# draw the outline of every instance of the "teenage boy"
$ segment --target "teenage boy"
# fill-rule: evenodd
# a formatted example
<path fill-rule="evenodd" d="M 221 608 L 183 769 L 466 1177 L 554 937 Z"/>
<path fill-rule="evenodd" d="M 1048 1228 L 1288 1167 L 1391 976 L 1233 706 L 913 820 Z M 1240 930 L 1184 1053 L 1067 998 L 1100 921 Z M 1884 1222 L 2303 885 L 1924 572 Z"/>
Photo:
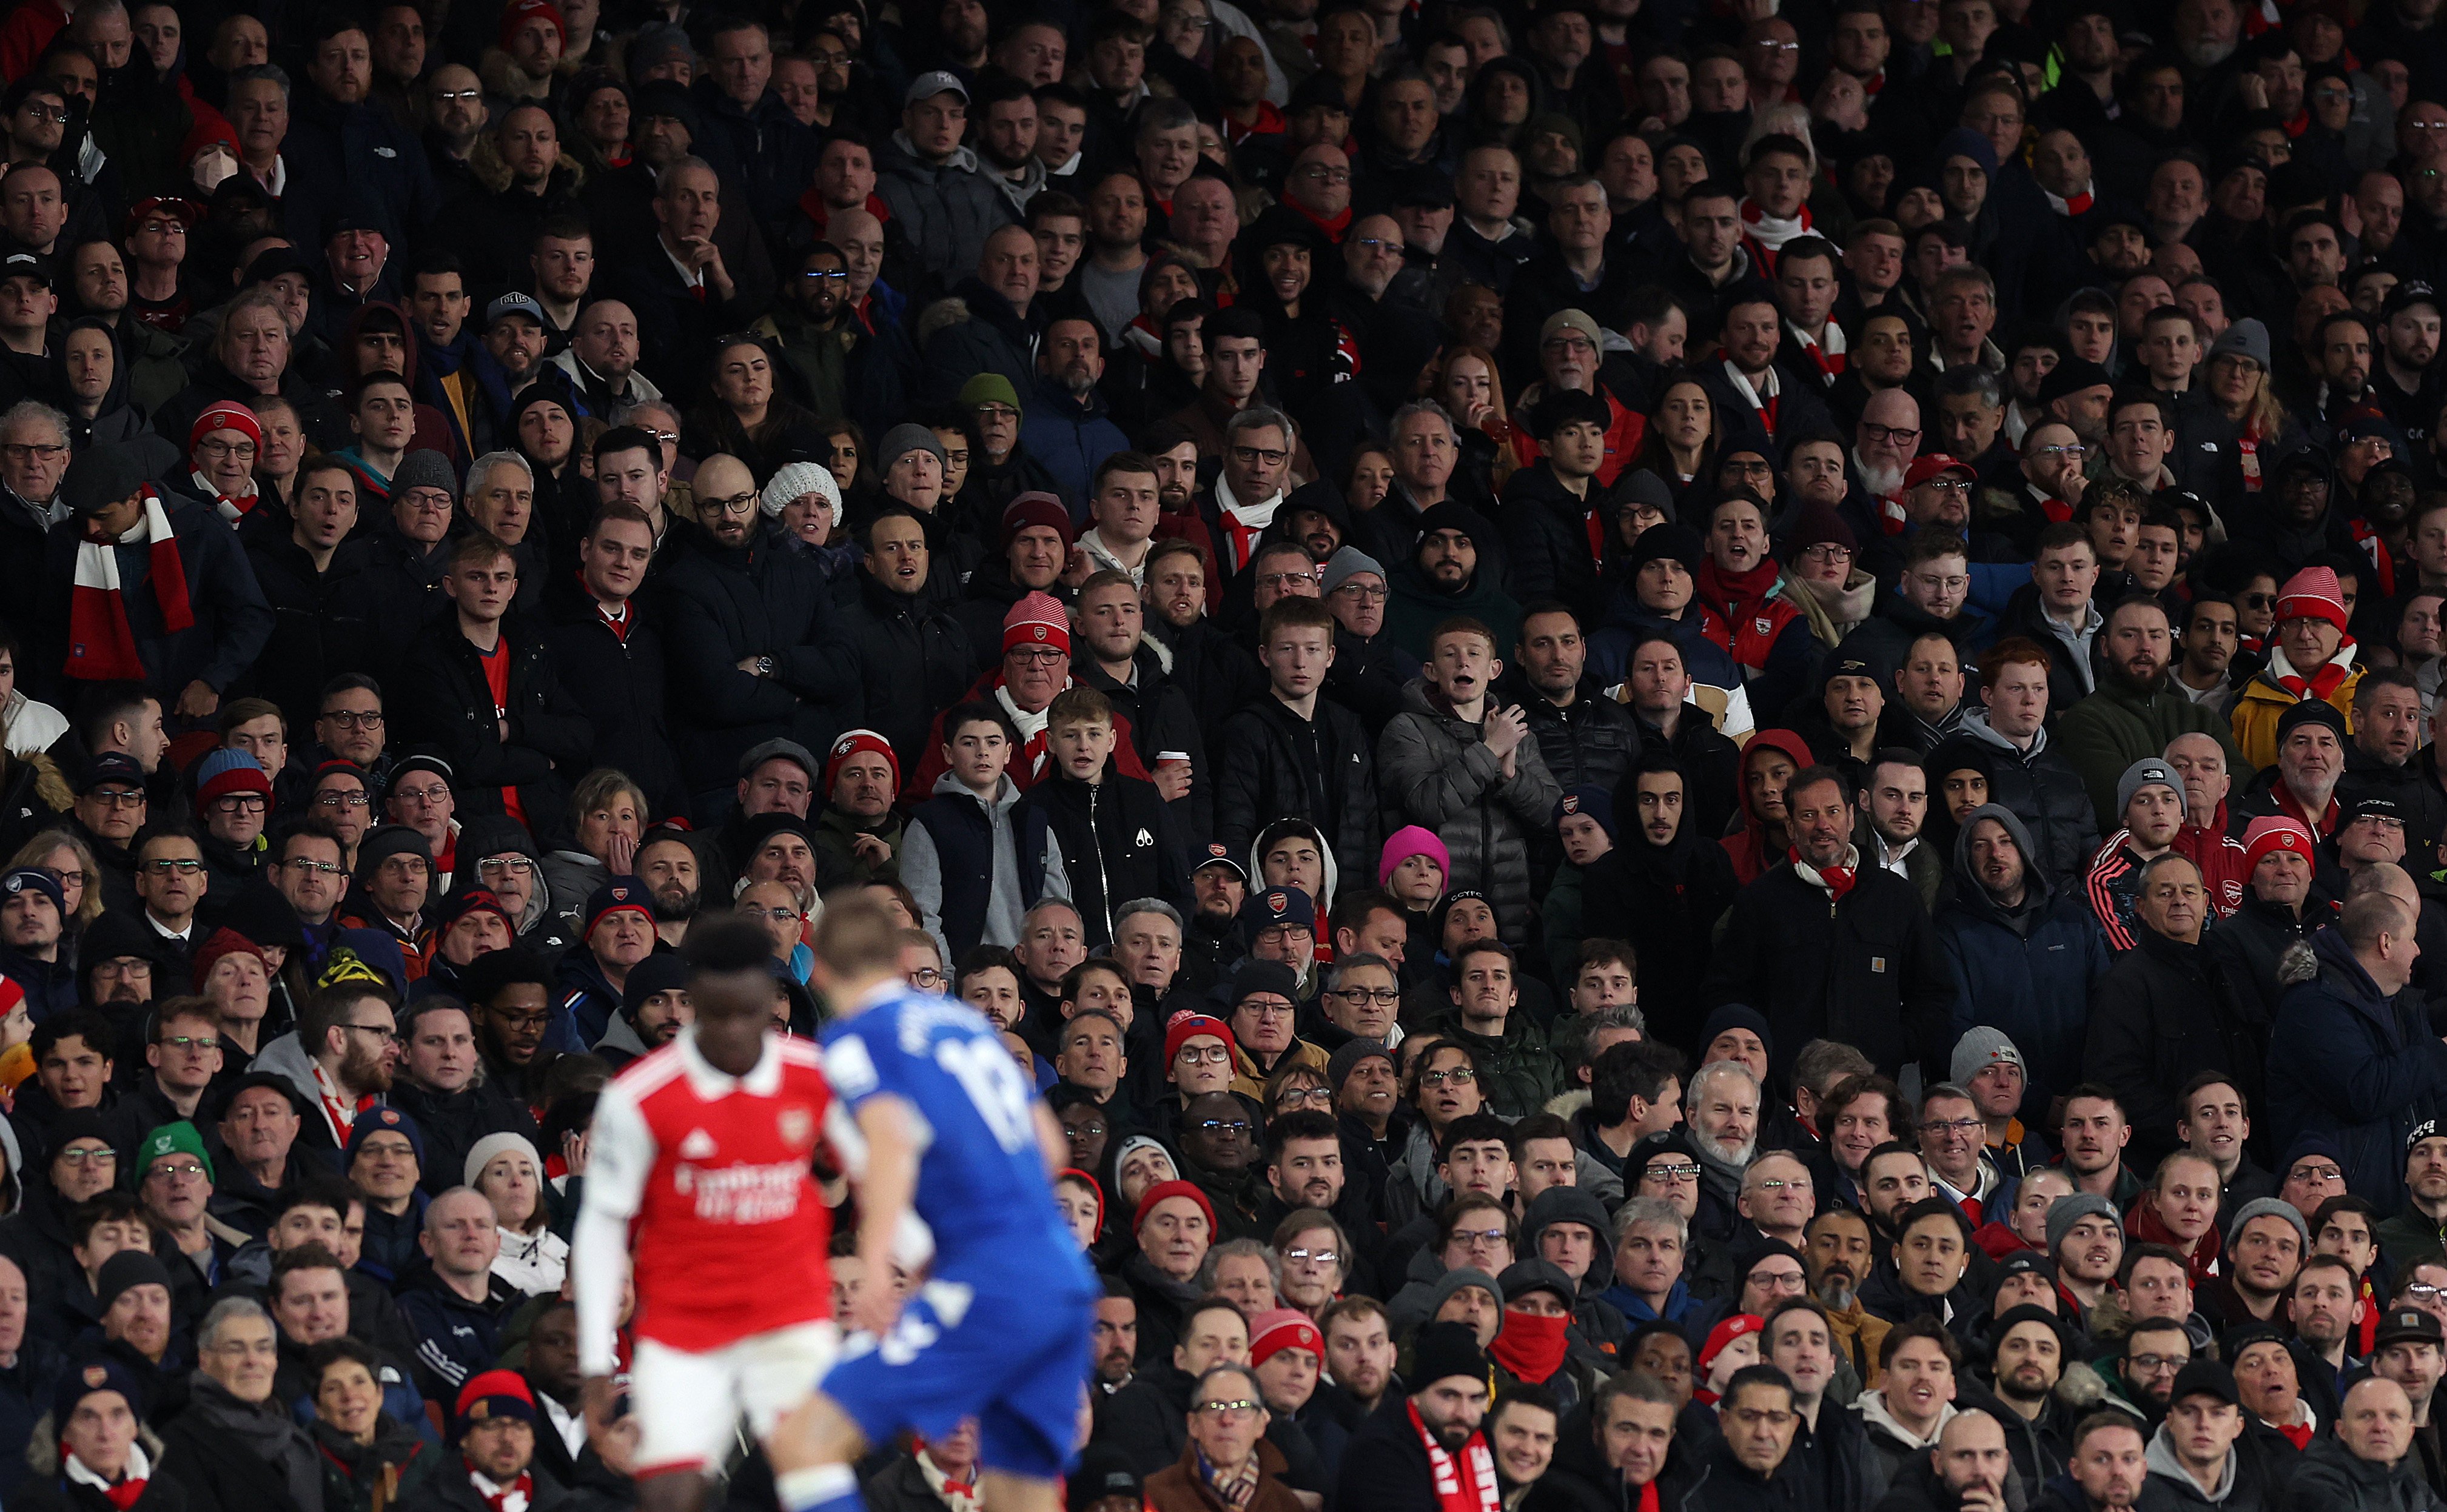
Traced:
<path fill-rule="evenodd" d="M 1318 692 L 1333 663 L 1336 620 L 1320 599 L 1288 595 L 1267 609 L 1260 623 L 1260 657 L 1268 677 L 1268 693 L 1226 721 L 1220 734 L 1215 794 L 1215 838 L 1233 858 L 1245 856 L 1261 828 L 1280 818 L 1305 818 L 1332 844 L 1341 877 L 1368 876 L 1376 859 L 1378 814 L 1375 764 L 1368 736 L 1356 714 Z"/>
<path fill-rule="evenodd" d="M 943 948 L 944 959 L 958 961 L 980 944 L 1010 948 L 1019 941 L 1024 915 L 1041 898 L 1068 896 L 1061 849 L 1047 842 L 1044 812 L 1016 813 L 1021 794 L 1004 771 L 1020 741 L 1006 713 L 996 704 L 979 700 L 958 704 L 943 718 L 945 770 L 929 797 L 916 807 L 903 832 L 901 878 L 920 905 L 923 924 Z"/>
<path fill-rule="evenodd" d="M 1150 782 L 1123 775 L 1113 758 L 1117 735 L 1110 703 L 1096 690 L 1074 686 L 1056 696 L 1048 709 L 1047 736 L 1053 770 L 1021 800 L 1021 814 L 1042 813 L 1051 841 L 1058 847 L 1091 950 L 1103 949 L 1112 940 L 1112 907 L 1139 898 L 1158 897 L 1185 911 L 1192 906 L 1182 845 L 1162 795 Z"/>

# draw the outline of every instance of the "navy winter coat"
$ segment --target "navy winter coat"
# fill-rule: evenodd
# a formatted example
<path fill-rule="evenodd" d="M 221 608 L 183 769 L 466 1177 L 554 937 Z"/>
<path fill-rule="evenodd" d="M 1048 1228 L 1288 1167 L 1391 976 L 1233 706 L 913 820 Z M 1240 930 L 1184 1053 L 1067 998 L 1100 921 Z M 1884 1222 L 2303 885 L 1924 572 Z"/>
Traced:
<path fill-rule="evenodd" d="M 2290 1145 L 2302 1133 L 2324 1134 L 2341 1149 L 2348 1187 L 2390 1213 L 2401 1206 L 2404 1139 L 2416 1125 L 2438 1116 L 2447 1105 L 2447 1045 L 2429 1030 L 2421 1005 L 2383 995 L 2333 928 L 2315 936 L 2311 945 L 2318 973 L 2286 991 L 2269 1041 L 2267 1097 L 2276 1147 Z"/>

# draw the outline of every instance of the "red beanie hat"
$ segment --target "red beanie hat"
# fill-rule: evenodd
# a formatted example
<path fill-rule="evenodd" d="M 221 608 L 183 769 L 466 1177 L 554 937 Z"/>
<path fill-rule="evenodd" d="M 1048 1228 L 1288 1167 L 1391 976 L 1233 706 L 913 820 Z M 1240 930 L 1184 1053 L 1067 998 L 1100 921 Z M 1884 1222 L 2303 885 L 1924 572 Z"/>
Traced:
<path fill-rule="evenodd" d="M 1024 595 L 1013 607 L 1004 620 L 1002 650 L 1007 653 L 1015 646 L 1034 643 L 1051 645 L 1067 656 L 1071 652 L 1071 634 L 1067 614 L 1058 600 L 1040 590 Z"/>
<path fill-rule="evenodd" d="M 505 52 L 519 28 L 530 18 L 541 17 L 552 23 L 566 47 L 570 30 L 563 14 L 551 0 L 513 0 L 503 9 L 499 43 Z"/>
<path fill-rule="evenodd" d="M 1183 1198 L 1193 1201 L 1206 1217 L 1212 1234 L 1216 1221 L 1215 1212 L 1208 1198 L 1198 1186 L 1188 1181 L 1176 1179 L 1152 1185 L 1144 1193 L 1134 1212 L 1132 1222 L 1132 1233 L 1144 1226 L 1153 1208 L 1162 1200 L 1172 1198 Z"/>
<path fill-rule="evenodd" d="M 1175 1059 L 1186 1043 L 1192 1038 L 1202 1036 L 1218 1037 L 1228 1049 L 1237 1053 L 1237 1046 L 1230 1028 L 1222 1020 L 1209 1015 L 1193 1012 L 1184 1012 L 1175 1015 L 1167 1024 L 1165 1044 L 1166 1049 L 1165 1059 L 1167 1066 Z"/>
<path fill-rule="evenodd" d="M 2324 565 L 2304 568 L 2287 579 L 2281 589 L 2276 605 L 2276 620 L 2280 624 L 2294 618 L 2315 618 L 2326 621 L 2342 633 L 2347 630 L 2348 620 L 2336 573 Z"/>
<path fill-rule="evenodd" d="M 1736 1314 L 1721 1320 L 1711 1330 L 1697 1358 L 1695 1372 L 1703 1386 L 1716 1360 L 1727 1347 L 1742 1336 L 1760 1332 L 1764 1327 L 1764 1320 L 1756 1314 Z"/>
<path fill-rule="evenodd" d="M 196 448 L 206 436 L 216 430 L 227 429 L 236 430 L 248 437 L 260 450 L 262 438 L 259 421 L 246 406 L 231 403 L 220 403 L 210 406 L 201 412 L 192 426 L 187 443 L 187 454 L 192 463 Z"/>
<path fill-rule="evenodd" d="M 902 776 L 897 753 L 883 735 L 872 729 L 857 728 L 842 734 L 830 747 L 824 775 L 824 796 L 828 799 L 837 784 L 840 768 L 850 758 L 862 752 L 873 752 L 882 756 L 889 766 L 896 795 L 901 785 Z"/>
<path fill-rule="evenodd" d="M 1035 526 L 1053 529 L 1067 546 L 1076 543 L 1074 530 L 1069 511 L 1056 496 L 1047 492 L 1032 490 L 1015 496 L 1002 515 L 1000 546 L 1007 550 L 1011 542 L 1021 530 Z"/>
<path fill-rule="evenodd" d="M 1261 1365 L 1283 1349 L 1294 1348 L 1308 1351 L 1322 1361 L 1324 1354 L 1322 1339 L 1315 1324 L 1306 1314 L 1289 1308 L 1280 1308 L 1260 1314 L 1248 1321 L 1251 1333 L 1250 1363 L 1253 1368 Z"/>
<path fill-rule="evenodd" d="M 247 954 L 255 956 L 270 976 L 271 971 L 268 956 L 255 941 L 228 927 L 221 927 L 214 932 L 196 953 L 191 973 L 191 982 L 195 992 L 203 993 L 213 967 L 224 956 L 235 954 Z"/>
<path fill-rule="evenodd" d="M 2314 841 L 2310 834 L 2298 821 L 2283 816 L 2271 815 L 2254 819 L 2247 828 L 2243 840 L 2247 855 L 2247 871 L 2255 868 L 2260 860 L 2272 852 L 2282 850 L 2295 852 L 2308 862 L 2312 860 Z"/>

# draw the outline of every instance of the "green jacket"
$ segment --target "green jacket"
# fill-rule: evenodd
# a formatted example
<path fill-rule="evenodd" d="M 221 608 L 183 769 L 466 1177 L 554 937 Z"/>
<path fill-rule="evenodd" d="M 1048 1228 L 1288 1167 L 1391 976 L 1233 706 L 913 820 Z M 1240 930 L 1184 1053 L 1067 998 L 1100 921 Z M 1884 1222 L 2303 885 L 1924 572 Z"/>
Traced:
<path fill-rule="evenodd" d="M 2119 779 L 2134 762 L 2163 755 L 2169 743 L 2180 735 L 2198 732 L 2214 736 L 2226 751 L 2234 786 L 2239 792 L 2254 773 L 2244 765 L 2229 724 L 2214 710 L 2164 689 L 2146 697 L 2134 693 L 2104 675 L 2096 690 L 2063 712 L 2057 725 L 2055 745 L 2077 769 L 2095 806 L 2102 834 L 2122 827 L 2115 798 Z"/>
<path fill-rule="evenodd" d="M 898 810 L 888 811 L 885 820 L 877 825 L 862 822 L 827 803 L 810 831 L 818 870 L 818 887 L 825 892 L 839 886 L 898 881 L 904 825 Z M 890 850 L 890 858 L 879 866 L 853 851 L 854 836 L 875 834 Z"/>
<path fill-rule="evenodd" d="M 1507 1018 L 1506 1032 L 1499 1040 L 1464 1030 L 1458 1009 L 1436 1018 L 1432 1030 L 1468 1048 L 1476 1059 L 1488 1110 L 1511 1121 L 1540 1112 L 1547 1101 L 1565 1089 L 1561 1068 L 1546 1034 L 1518 1005 Z"/>

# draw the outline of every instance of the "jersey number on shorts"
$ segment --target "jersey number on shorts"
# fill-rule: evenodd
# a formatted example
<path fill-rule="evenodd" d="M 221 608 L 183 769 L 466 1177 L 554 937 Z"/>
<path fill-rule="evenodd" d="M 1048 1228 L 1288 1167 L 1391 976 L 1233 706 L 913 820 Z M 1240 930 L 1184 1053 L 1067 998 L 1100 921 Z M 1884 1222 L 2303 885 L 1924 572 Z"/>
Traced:
<path fill-rule="evenodd" d="M 947 1039 L 939 1043 L 934 1053 L 939 1065 L 964 1088 L 984 1124 L 1004 1152 L 1015 1154 L 1032 1145 L 1034 1133 L 1028 1095 L 1008 1051 L 995 1041 L 980 1039 Z"/>

